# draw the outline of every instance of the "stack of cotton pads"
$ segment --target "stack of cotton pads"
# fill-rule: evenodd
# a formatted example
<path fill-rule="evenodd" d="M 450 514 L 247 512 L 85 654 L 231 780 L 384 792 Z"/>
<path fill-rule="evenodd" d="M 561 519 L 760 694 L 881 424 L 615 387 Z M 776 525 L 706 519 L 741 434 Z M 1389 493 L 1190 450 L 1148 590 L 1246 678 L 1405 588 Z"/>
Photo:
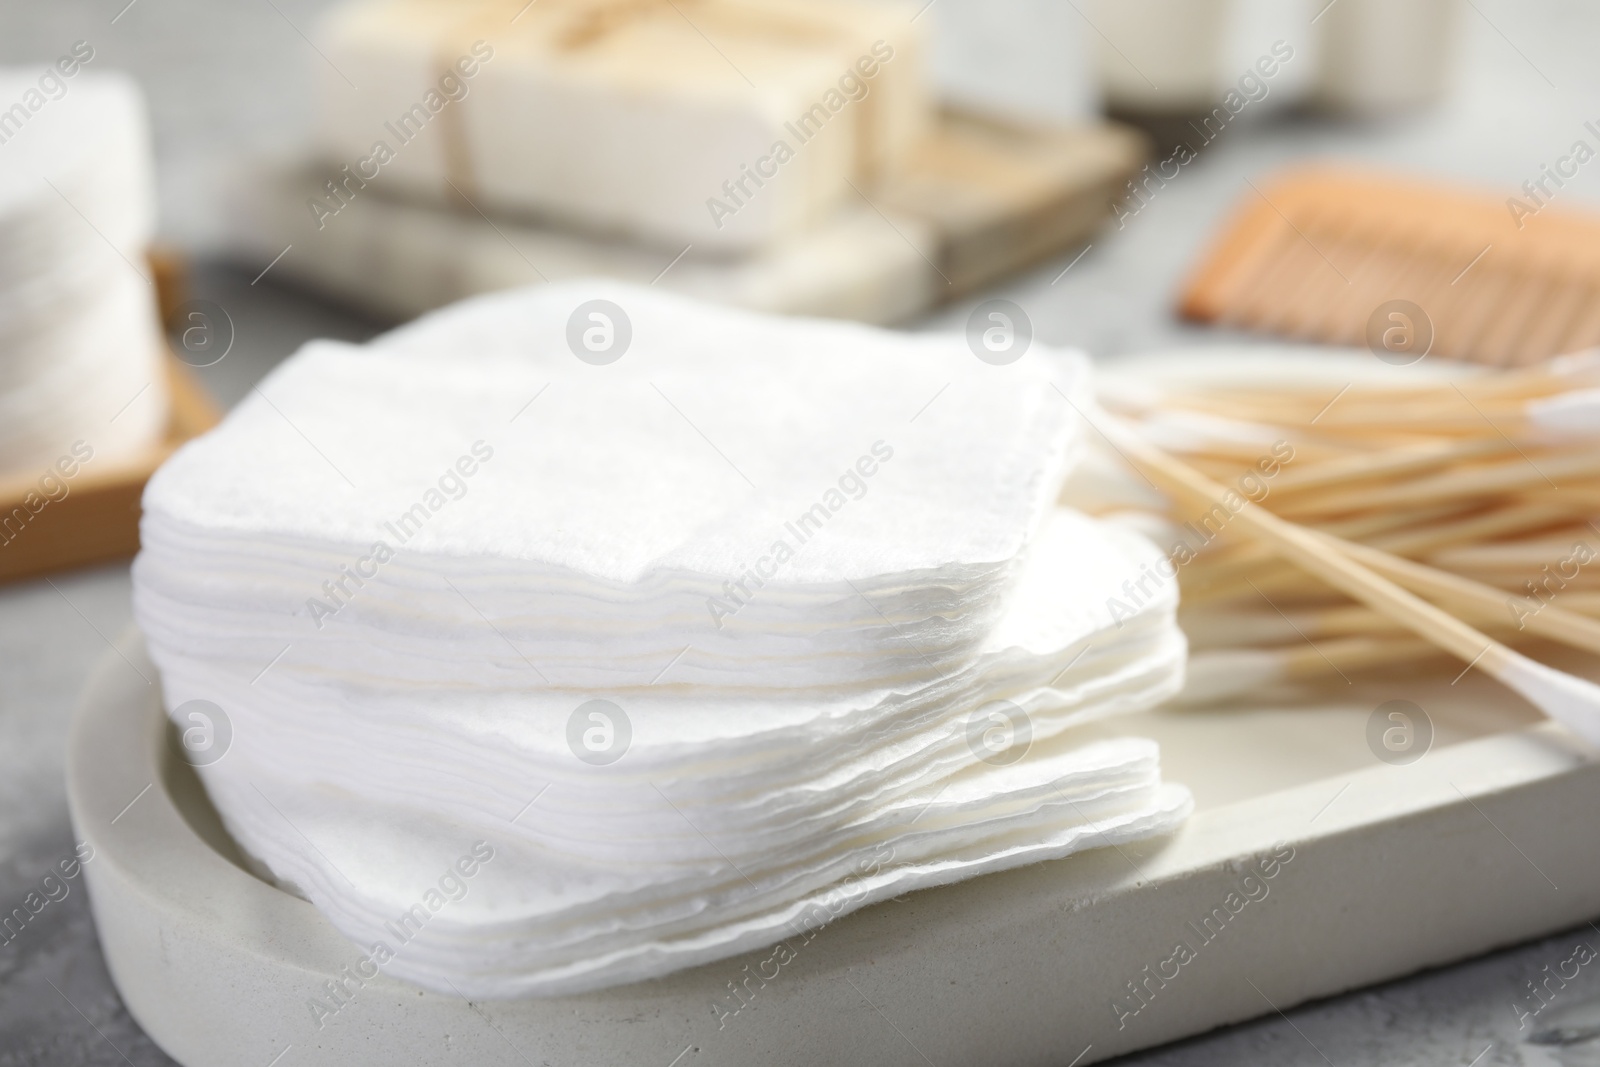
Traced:
<path fill-rule="evenodd" d="M 441 311 L 365 347 L 315 342 L 285 364 L 217 430 L 181 450 L 149 483 L 134 604 L 179 726 L 199 709 L 232 733 L 225 754 L 195 761 L 231 833 L 272 876 L 303 893 L 388 973 L 473 997 L 560 994 L 652 977 L 763 945 L 903 891 L 1172 830 L 1190 809 L 1186 791 L 1161 783 L 1156 746 L 1140 739 L 1083 742 L 1069 728 L 1094 717 L 1151 706 L 1179 687 L 1184 651 L 1170 583 L 1114 619 L 1107 603 L 1160 556 L 1147 540 L 1055 506 L 1057 489 L 1084 444 L 1076 408 L 1089 401 L 1086 361 L 1042 348 L 1007 368 L 980 363 L 962 340 L 713 309 L 643 288 L 576 282 L 494 295 Z"/>
<path fill-rule="evenodd" d="M 142 99 L 130 79 L 79 71 L 69 78 L 55 70 L 0 69 L 0 105 L 11 105 L 0 125 L 0 474 L 33 472 L 48 467 L 82 440 L 101 463 L 135 454 L 159 437 L 166 422 L 167 406 L 155 296 L 144 260 L 154 221 L 152 162 Z"/>

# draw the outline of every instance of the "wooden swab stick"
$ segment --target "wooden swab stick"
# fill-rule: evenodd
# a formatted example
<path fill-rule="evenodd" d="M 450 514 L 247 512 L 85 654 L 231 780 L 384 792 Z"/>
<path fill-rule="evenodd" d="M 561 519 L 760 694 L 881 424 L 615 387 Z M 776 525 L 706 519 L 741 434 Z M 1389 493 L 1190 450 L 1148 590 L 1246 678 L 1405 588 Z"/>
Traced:
<path fill-rule="evenodd" d="M 1401 554 L 1410 554 L 1407 545 L 1415 543 L 1424 551 L 1470 538 L 1486 536 L 1476 518 L 1462 517 L 1476 510 L 1452 505 L 1425 509 L 1419 512 L 1383 512 L 1318 524 L 1317 528 L 1349 540 L 1370 540 L 1391 551 L 1399 544 Z M 1237 581 L 1288 568 L 1270 550 L 1257 543 L 1234 539 L 1213 547 L 1208 546 L 1191 567 L 1192 573 L 1212 582 Z M 1521 519 L 1503 512 L 1495 512 L 1481 521 L 1481 526 L 1494 533 L 1504 527 L 1522 530 L 1524 521 L 1534 521 L 1537 517 Z M 1549 520 L 1540 520 L 1534 529 L 1549 525 Z M 1422 530 L 1413 529 L 1418 522 L 1425 524 Z"/>
<path fill-rule="evenodd" d="M 1410 557 L 1456 545 L 1480 543 L 1491 538 L 1542 531 L 1563 523 L 1571 517 L 1563 509 L 1547 504 L 1512 504 L 1465 518 L 1452 518 L 1426 524 L 1414 529 L 1380 535 L 1372 538 L 1374 545 L 1394 554 Z M 1350 536 L 1324 525 L 1326 531 L 1351 540 Z"/>
<path fill-rule="evenodd" d="M 1540 538 L 1486 543 L 1478 538 L 1434 551 L 1430 563 L 1450 570 L 1476 568 L 1488 570 L 1503 569 L 1526 571 L 1530 577 L 1537 575 L 1542 567 L 1572 558 L 1577 565 L 1588 566 L 1588 562 L 1600 557 L 1596 530 L 1580 525 L 1566 527 L 1546 534 Z"/>
<path fill-rule="evenodd" d="M 1513 450 L 1512 446 L 1497 437 L 1458 442 L 1430 442 L 1375 455 L 1367 452 L 1284 471 L 1276 481 L 1272 491 L 1278 494 L 1295 493 L 1406 475 L 1416 475 L 1462 461 L 1503 454 Z"/>
<path fill-rule="evenodd" d="M 1364 606 L 1308 607 L 1284 606 L 1282 615 L 1276 611 L 1212 606 L 1215 601 L 1191 596 L 1186 587 L 1179 619 L 1194 648 L 1282 644 L 1308 638 L 1390 633 L 1403 629 L 1399 624 Z M 1490 630 L 1542 636 L 1590 651 L 1600 626 L 1592 617 L 1600 613 L 1600 595 L 1565 590 L 1545 603 L 1511 592 L 1493 589 L 1494 597 L 1476 597 L 1452 602 L 1451 607 L 1474 625 Z M 1237 590 L 1240 602 L 1258 601 L 1263 593 L 1278 593 L 1277 604 L 1296 591 L 1282 582 L 1273 582 L 1270 589 L 1255 581 L 1253 586 L 1241 582 Z M 1554 607 L 1542 622 L 1531 619 Z M 1315 580 L 1302 574 L 1306 589 Z M 1426 595 L 1427 589 L 1413 589 Z"/>
<path fill-rule="evenodd" d="M 1510 623 L 1525 631 L 1586 651 L 1600 653 L 1600 622 L 1553 605 L 1518 617 L 1507 602 L 1515 599 L 1502 590 L 1413 561 L 1402 559 L 1376 549 L 1318 533 L 1332 548 L 1412 591 L 1475 613 L 1499 613 Z"/>
<path fill-rule="evenodd" d="M 1529 582 L 1533 583 L 1533 590 L 1542 590 L 1545 594 L 1600 590 L 1600 576 L 1592 568 L 1579 573 L 1576 578 L 1559 584 L 1552 579 L 1547 579 L 1543 573 L 1522 568 L 1512 570 L 1469 567 L 1450 567 L 1450 571 L 1472 578 L 1486 585 L 1503 590 L 1509 595 L 1520 596 L 1529 595 Z"/>
<path fill-rule="evenodd" d="M 1453 545 L 1477 543 L 1488 537 L 1545 529 L 1567 517 L 1557 509 L 1546 505 L 1528 505 L 1481 512 L 1462 519 L 1459 509 L 1446 509 L 1446 518 L 1430 521 L 1419 528 L 1388 532 L 1389 527 L 1408 523 L 1407 516 L 1382 513 L 1350 522 L 1318 524 L 1316 528 L 1347 540 L 1360 540 L 1395 555 L 1413 558 Z M 1241 542 L 1236 539 L 1216 549 L 1209 548 L 1186 568 L 1187 584 L 1194 587 L 1198 599 L 1253 595 L 1246 578 L 1260 587 L 1297 588 L 1303 584 L 1281 576 L 1302 573 L 1271 555 L 1270 551 L 1256 542 Z M 1516 590 L 1539 570 L 1537 565 L 1506 583 L 1489 581 L 1503 589 Z M 1600 566 L 1580 575 L 1582 579 L 1600 580 Z M 1565 559 L 1565 552 L 1546 557 L 1546 561 Z M 1481 581 L 1494 577 L 1480 575 Z"/>
<path fill-rule="evenodd" d="M 1600 744 L 1600 686 L 1539 664 L 1489 637 L 1345 555 L 1325 536 L 1285 521 L 1208 478 L 1143 440 L 1110 414 L 1098 410 L 1088 419 L 1126 457 L 1157 484 L 1227 511 L 1240 532 L 1274 546 L 1289 559 L 1341 591 L 1406 626 L 1411 631 L 1467 663 L 1469 669 L 1476 665 L 1592 744 Z"/>
<path fill-rule="evenodd" d="M 1279 567 L 1276 560 L 1274 567 L 1256 576 L 1208 585 L 1204 579 L 1185 573 L 1181 579 L 1183 600 L 1190 605 L 1220 610 L 1223 605 L 1241 606 L 1259 604 L 1263 596 L 1281 608 L 1286 600 L 1299 606 L 1305 602 L 1329 603 L 1340 596 L 1339 591 L 1306 571 L 1293 566 Z"/>
<path fill-rule="evenodd" d="M 1213 610 L 1185 611 L 1180 606 L 1179 623 L 1188 637 L 1192 650 L 1269 646 L 1289 644 L 1308 639 L 1378 635 L 1404 631 L 1398 624 L 1364 606 L 1347 604 L 1331 608 L 1287 610 L 1283 614 L 1270 610 Z"/>
<path fill-rule="evenodd" d="M 1243 648 L 1204 650 L 1191 655 L 1184 689 L 1172 701 L 1179 706 L 1203 706 L 1246 696 L 1263 686 L 1338 677 L 1349 680 L 1345 673 L 1425 659 L 1443 654 L 1430 643 L 1412 638 L 1349 637 L 1325 641 L 1315 647 L 1303 644 L 1297 647 L 1263 649 Z"/>

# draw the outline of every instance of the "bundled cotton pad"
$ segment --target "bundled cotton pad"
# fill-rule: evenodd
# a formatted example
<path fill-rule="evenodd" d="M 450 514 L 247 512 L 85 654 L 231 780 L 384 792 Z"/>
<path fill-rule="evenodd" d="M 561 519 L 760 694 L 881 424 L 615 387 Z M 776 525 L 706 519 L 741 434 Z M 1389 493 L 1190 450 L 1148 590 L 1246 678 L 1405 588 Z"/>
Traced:
<path fill-rule="evenodd" d="M 1044 350 L 1004 369 L 979 362 L 961 340 L 712 309 L 640 287 L 574 282 L 485 297 L 427 317 L 364 348 L 316 342 L 285 364 L 217 430 L 182 449 L 148 486 L 134 603 L 179 725 L 193 707 L 222 709 L 232 748 L 201 770 L 228 828 L 271 875 L 302 892 L 362 946 L 386 942 L 385 969 L 431 988 L 482 996 L 565 993 L 654 976 L 773 941 L 791 928 L 914 888 L 1172 829 L 1189 809 L 1186 792 L 1162 784 L 1154 745 L 1130 740 L 1079 746 L 1071 727 L 1094 717 L 1149 706 L 1178 687 L 1184 651 L 1170 588 L 1114 620 L 1105 604 L 1158 555 L 1143 538 L 1054 506 L 1057 489 L 1084 442 L 1076 407 L 1088 401 L 1085 360 Z M 614 362 L 585 360 L 585 329 L 629 338 Z M 469 853 L 453 881 L 459 901 L 428 888 Z"/>
<path fill-rule="evenodd" d="M 155 220 L 149 138 L 141 97 L 131 80 L 82 71 L 76 53 L 46 73 L 31 69 L 0 69 L 0 474 L 25 474 L 49 467 L 81 441 L 101 463 L 135 453 L 158 437 L 166 423 L 167 406 L 154 294 L 143 259 Z M 72 76 L 61 74 L 71 59 Z"/>

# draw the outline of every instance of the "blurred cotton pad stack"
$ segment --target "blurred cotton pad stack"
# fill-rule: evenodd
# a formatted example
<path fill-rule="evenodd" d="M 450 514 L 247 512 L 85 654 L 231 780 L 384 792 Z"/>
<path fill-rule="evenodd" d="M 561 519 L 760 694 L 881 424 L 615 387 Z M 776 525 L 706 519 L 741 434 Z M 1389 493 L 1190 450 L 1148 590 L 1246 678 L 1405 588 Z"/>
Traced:
<path fill-rule="evenodd" d="M 1077 738 L 1074 724 L 1152 705 L 1178 689 L 1185 650 L 1171 587 L 1113 619 L 1107 600 L 1159 557 L 1142 537 L 1055 506 L 1059 486 L 1083 448 L 1089 365 L 1080 355 L 1043 349 L 1003 369 L 976 360 L 962 339 L 717 310 L 647 289 L 586 282 L 538 287 L 460 304 L 362 347 L 316 342 L 291 358 L 213 433 L 181 450 L 150 483 L 135 579 L 135 608 L 178 724 L 197 708 L 228 722 L 233 742 L 201 775 L 230 832 L 267 872 L 306 895 L 349 938 L 395 949 L 383 968 L 431 988 L 480 997 L 557 994 L 652 977 L 764 944 L 905 890 L 1173 830 L 1190 809 L 1187 791 L 1163 783 L 1153 742 Z M 470 891 L 433 906 L 398 945 L 389 926 L 468 851 L 477 856 Z M 615 359 L 596 360 L 584 340 L 590 329 L 627 337 Z"/>
<path fill-rule="evenodd" d="M 154 223 L 151 152 L 142 97 L 129 79 L 81 70 L 82 53 L 62 58 L 73 70 L 0 68 L 0 102 L 20 101 L 0 124 L 0 475 L 35 476 L 74 455 L 73 470 L 88 456 L 103 465 L 134 456 L 158 439 L 166 425 L 167 396 L 154 291 L 143 260 Z"/>

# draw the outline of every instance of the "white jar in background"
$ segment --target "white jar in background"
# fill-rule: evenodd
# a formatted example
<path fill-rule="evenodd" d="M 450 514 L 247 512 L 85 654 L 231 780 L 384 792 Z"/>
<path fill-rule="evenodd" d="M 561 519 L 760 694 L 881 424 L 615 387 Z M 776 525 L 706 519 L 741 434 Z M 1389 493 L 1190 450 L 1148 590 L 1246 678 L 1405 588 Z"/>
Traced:
<path fill-rule="evenodd" d="M 1445 91 L 1458 14 L 1458 0 L 1337 0 L 1317 18 L 1322 34 L 1322 54 L 1313 93 L 1315 103 L 1330 110 L 1363 113 L 1410 108 L 1434 102 Z"/>
<path fill-rule="evenodd" d="M 1270 80 L 1270 95 L 1252 103 L 1251 110 L 1256 114 L 1278 111 L 1303 103 L 1312 89 L 1317 73 L 1321 48 L 1320 20 L 1312 22 L 1329 0 L 1233 0 L 1227 43 L 1224 52 L 1223 67 L 1230 83 L 1236 83 L 1244 72 L 1253 68 L 1259 72 L 1261 57 L 1270 56 L 1280 59 Z M 1292 49 L 1292 57 L 1283 61 L 1280 41 Z"/>
<path fill-rule="evenodd" d="M 1220 97 L 1230 74 L 1224 63 L 1233 7 L 1231 0 L 1098 0 L 1081 8 L 1092 23 L 1099 76 L 1109 111 L 1151 114 L 1178 114 L 1205 110 Z"/>
<path fill-rule="evenodd" d="M 1080 124 L 1097 118 L 1101 106 L 1095 48 L 1099 37 L 1073 4 L 1061 0 L 939 0 L 922 15 L 932 23 L 932 72 L 941 99 L 960 107 L 1003 118 L 1029 119 L 1060 124 Z"/>

